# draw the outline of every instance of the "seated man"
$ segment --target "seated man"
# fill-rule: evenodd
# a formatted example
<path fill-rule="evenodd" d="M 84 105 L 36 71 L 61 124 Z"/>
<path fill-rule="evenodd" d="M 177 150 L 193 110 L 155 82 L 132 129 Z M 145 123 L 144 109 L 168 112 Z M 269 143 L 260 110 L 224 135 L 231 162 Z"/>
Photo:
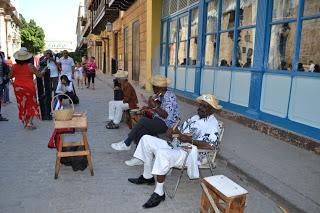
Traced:
<path fill-rule="evenodd" d="M 171 167 L 181 167 L 187 154 L 184 150 L 179 148 L 173 149 L 168 145 L 166 141 L 149 135 L 145 135 L 141 139 L 134 154 L 134 157 L 144 161 L 144 170 L 142 175 L 138 178 L 130 178 L 128 181 L 135 184 L 153 184 L 155 181 L 153 175 L 156 175 L 156 185 L 154 192 L 151 197 L 143 206 L 145 208 L 151 208 L 157 206 L 161 201 L 165 200 L 165 196 L 163 187 L 166 175 Z M 198 114 L 185 121 L 177 130 L 169 129 L 167 133 L 170 134 L 179 134 L 179 141 L 191 143 L 202 149 L 212 149 L 217 147 L 219 142 L 218 138 L 219 126 L 214 114 L 216 110 L 220 110 L 222 108 L 218 103 L 218 101 L 215 96 L 209 95 L 202 95 L 196 99 L 199 103 Z M 153 156 L 155 157 L 154 162 L 153 161 Z"/>
<path fill-rule="evenodd" d="M 115 100 L 109 102 L 109 122 L 106 126 L 107 129 L 115 129 L 119 128 L 119 124 L 121 120 L 123 112 L 124 111 L 130 109 L 136 109 L 138 101 L 135 90 L 131 84 L 127 81 L 128 72 L 123 71 L 119 71 L 113 76 L 116 77 L 117 83 L 120 83 L 120 89 L 116 84 L 115 86 Z M 118 100 L 119 98 L 121 99 L 122 97 L 116 97 L 116 96 L 123 96 L 123 97 L 123 100 Z M 121 95 L 116 94 L 121 93 Z"/>
<path fill-rule="evenodd" d="M 151 135 L 155 136 L 162 133 L 166 133 L 167 129 L 172 127 L 179 117 L 178 106 L 175 95 L 172 91 L 168 90 L 167 91 L 168 81 L 165 76 L 157 75 L 153 77 L 151 82 L 153 86 L 154 93 L 155 95 L 149 98 L 147 107 L 143 107 L 143 111 L 145 111 L 146 116 L 141 118 L 138 122 L 133 128 L 128 135 L 127 139 L 120 142 L 111 144 L 112 148 L 119 151 L 126 150 L 130 150 L 130 145 L 134 140 L 137 144 L 143 135 Z M 131 166 L 141 164 L 139 160 L 134 158 L 129 161 L 126 161 L 126 164 Z"/>

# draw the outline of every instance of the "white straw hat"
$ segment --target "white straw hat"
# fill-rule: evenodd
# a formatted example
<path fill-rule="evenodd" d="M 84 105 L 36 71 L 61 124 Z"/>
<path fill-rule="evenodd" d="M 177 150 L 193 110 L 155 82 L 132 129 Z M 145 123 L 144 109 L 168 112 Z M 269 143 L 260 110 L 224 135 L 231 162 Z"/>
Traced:
<path fill-rule="evenodd" d="M 20 50 L 16 52 L 15 52 L 13 56 L 16 60 L 23 61 L 27 60 L 31 58 L 32 58 L 33 54 L 32 56 L 32 53 L 29 52 L 24 50 Z"/>
<path fill-rule="evenodd" d="M 200 103 L 202 101 L 206 102 L 207 103 L 213 107 L 214 108 L 218 110 L 219 110 L 223 107 L 220 105 L 219 104 L 219 100 L 216 98 L 217 97 L 210 94 L 207 94 L 199 96 L 196 100 Z"/>
<path fill-rule="evenodd" d="M 116 78 L 127 78 L 128 76 L 128 72 L 126 71 L 118 70 L 117 73 L 116 73 L 112 75 Z"/>
<path fill-rule="evenodd" d="M 162 87 L 166 87 L 172 82 L 164 76 L 162 75 L 156 75 L 151 78 L 151 83 L 153 86 Z"/>

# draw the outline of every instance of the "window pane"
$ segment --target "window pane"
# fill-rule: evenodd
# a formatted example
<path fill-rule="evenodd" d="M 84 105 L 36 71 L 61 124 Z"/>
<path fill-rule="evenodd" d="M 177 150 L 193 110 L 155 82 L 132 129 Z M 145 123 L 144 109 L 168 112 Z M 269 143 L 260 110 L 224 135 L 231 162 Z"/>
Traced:
<path fill-rule="evenodd" d="M 235 21 L 235 16 L 236 4 L 236 0 L 225 0 L 223 1 L 222 2 L 222 13 L 221 28 L 222 30 L 231 29 L 234 27 Z"/>
<path fill-rule="evenodd" d="M 220 36 L 220 40 L 219 57 L 219 66 L 228 66 L 232 64 L 232 55 L 234 43 L 233 38 L 231 38 L 228 32 L 224 33 L 221 33 Z"/>
<path fill-rule="evenodd" d="M 236 66 L 239 67 L 241 66 L 245 68 L 249 68 L 252 66 L 253 62 L 254 45 L 255 37 L 255 29 L 246 29 L 244 30 L 240 30 L 238 34 L 238 42 L 237 57 Z"/>
<path fill-rule="evenodd" d="M 242 26 L 255 25 L 256 23 L 257 2 L 257 0 L 249 0 L 251 1 L 245 0 L 241 0 L 240 5 L 240 26 Z"/>
<path fill-rule="evenodd" d="M 175 58 L 176 50 L 176 43 L 173 43 L 169 45 L 169 54 L 168 52 L 169 56 L 169 65 L 175 65 L 175 60 L 176 56 Z"/>
<path fill-rule="evenodd" d="M 190 46 L 189 61 L 189 65 L 196 65 L 197 61 L 197 38 L 194 38 L 190 39 Z"/>
<path fill-rule="evenodd" d="M 319 45 L 320 29 L 320 19 L 315 19 L 313 20 L 303 21 L 301 39 L 300 54 L 299 63 L 303 64 L 302 65 L 302 67 L 300 64 L 300 71 L 304 71 L 302 69 L 303 66 L 305 71 L 318 72 L 320 72 L 320 49 Z"/>
<path fill-rule="evenodd" d="M 216 48 L 216 36 L 215 34 L 213 35 L 207 35 L 206 38 L 205 55 L 205 65 L 211 66 L 214 65 L 215 54 Z"/>
<path fill-rule="evenodd" d="M 208 3 L 207 14 L 207 27 L 206 29 L 207 33 L 215 32 L 217 31 L 217 27 L 218 11 L 218 0 L 216 0 Z"/>
<path fill-rule="evenodd" d="M 194 9 L 193 9 L 191 13 L 191 37 L 196 37 L 198 33 L 198 8 Z"/>
<path fill-rule="evenodd" d="M 313 15 L 320 14 L 320 1 L 318 0 L 305 0 L 304 3 L 305 1 L 304 8 L 304 16 L 308 16 Z"/>
<path fill-rule="evenodd" d="M 176 38 L 177 28 L 176 30 L 177 25 L 176 20 L 172 20 L 170 23 L 170 43 L 175 42 L 176 42 Z"/>
<path fill-rule="evenodd" d="M 166 44 L 164 44 L 166 43 L 162 44 L 162 49 L 161 64 L 164 65 L 165 65 L 165 61 L 166 57 L 165 59 L 166 49 Z"/>
<path fill-rule="evenodd" d="M 273 0 L 273 21 L 286 19 L 288 18 L 292 18 L 296 17 L 298 8 L 298 0 Z"/>
<path fill-rule="evenodd" d="M 162 42 L 166 42 L 167 34 L 167 27 L 165 26 L 167 26 L 166 22 L 163 22 L 162 27 Z"/>
<path fill-rule="evenodd" d="M 182 41 L 179 43 L 178 56 L 178 65 L 186 65 L 187 55 L 187 41 Z"/>
<path fill-rule="evenodd" d="M 272 26 L 272 27 L 269 50 L 269 60 L 268 65 L 269 69 L 284 70 L 290 70 L 292 66 L 294 47 L 294 41 L 296 28 L 296 24 L 294 23 L 284 23 L 286 24 L 281 24 Z"/>
<path fill-rule="evenodd" d="M 179 41 L 187 40 L 188 36 L 188 16 L 185 16 L 180 18 L 179 27 Z"/>

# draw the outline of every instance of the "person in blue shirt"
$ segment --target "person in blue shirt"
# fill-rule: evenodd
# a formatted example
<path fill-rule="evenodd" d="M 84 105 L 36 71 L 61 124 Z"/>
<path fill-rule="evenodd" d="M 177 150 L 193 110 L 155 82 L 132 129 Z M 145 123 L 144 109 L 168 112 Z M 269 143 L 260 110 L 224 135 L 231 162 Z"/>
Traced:
<path fill-rule="evenodd" d="M 150 97 L 147 103 L 148 105 L 142 108 L 142 112 L 146 115 L 140 119 L 130 132 L 125 140 L 119 141 L 121 142 L 111 144 L 112 148 L 118 151 L 130 150 L 132 141 L 139 142 L 142 136 L 147 135 L 151 135 L 156 136 L 164 133 L 176 123 L 179 118 L 179 113 L 176 95 L 171 91 L 166 88 L 170 82 L 165 76 L 157 75 L 151 79 L 151 83 L 153 86 L 154 95 Z M 135 158 L 131 159 L 125 163 L 130 166 L 134 165 L 137 162 Z"/>

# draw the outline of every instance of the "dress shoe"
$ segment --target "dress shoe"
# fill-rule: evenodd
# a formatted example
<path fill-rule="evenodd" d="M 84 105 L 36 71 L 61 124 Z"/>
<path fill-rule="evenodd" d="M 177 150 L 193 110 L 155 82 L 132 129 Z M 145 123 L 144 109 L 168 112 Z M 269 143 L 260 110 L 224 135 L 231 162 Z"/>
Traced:
<path fill-rule="evenodd" d="M 142 174 L 139 178 L 129 178 L 128 181 L 132 183 L 140 185 L 141 184 L 146 184 L 151 185 L 155 183 L 155 181 L 154 177 L 153 177 L 149 179 L 144 178 Z"/>
<path fill-rule="evenodd" d="M 154 192 L 149 199 L 143 206 L 145 208 L 150 208 L 158 206 L 161 202 L 162 201 L 166 200 L 165 199 L 165 194 L 164 194 L 161 196 Z"/>

